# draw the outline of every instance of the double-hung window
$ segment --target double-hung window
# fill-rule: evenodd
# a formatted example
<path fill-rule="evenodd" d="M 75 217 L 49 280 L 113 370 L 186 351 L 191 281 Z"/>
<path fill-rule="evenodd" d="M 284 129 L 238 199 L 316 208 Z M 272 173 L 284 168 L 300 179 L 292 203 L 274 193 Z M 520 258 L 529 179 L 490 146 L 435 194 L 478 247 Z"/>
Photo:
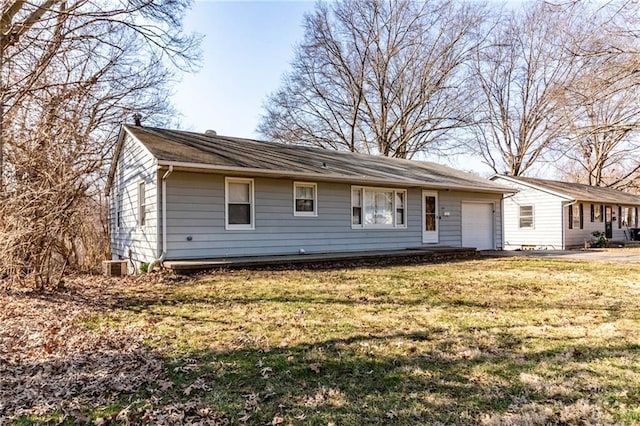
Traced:
<path fill-rule="evenodd" d="M 225 205 L 226 229 L 232 230 L 239 229 L 255 229 L 254 219 L 255 215 L 254 208 L 254 183 L 253 179 L 239 178 L 225 178 Z"/>
<path fill-rule="evenodd" d="M 352 211 L 352 226 L 357 227 L 362 225 L 362 191 L 361 187 L 356 189 L 352 189 L 351 199 Z"/>
<path fill-rule="evenodd" d="M 294 216 L 317 216 L 317 187 L 316 183 L 294 182 Z"/>
<path fill-rule="evenodd" d="M 519 228 L 534 228 L 534 224 L 533 205 L 527 205 L 525 206 L 520 206 L 519 211 Z"/>
<path fill-rule="evenodd" d="M 401 226 L 405 225 L 405 205 L 406 191 L 395 191 L 395 210 L 396 214 L 395 221 L 396 226 Z"/>
<path fill-rule="evenodd" d="M 373 228 L 406 227 L 406 190 L 391 189 L 383 188 L 357 187 L 352 187 L 351 203 L 352 221 L 352 227 L 357 228 Z"/>
<path fill-rule="evenodd" d="M 590 221 L 593 222 L 602 222 L 603 220 L 603 205 L 601 204 L 591 204 L 591 214 Z"/>
<path fill-rule="evenodd" d="M 583 203 L 579 203 L 581 204 L 569 205 L 569 229 L 583 229 Z"/>
<path fill-rule="evenodd" d="M 604 218 L 604 205 L 600 204 L 599 203 L 596 207 L 594 214 L 594 221 L 599 222 L 603 222 Z"/>

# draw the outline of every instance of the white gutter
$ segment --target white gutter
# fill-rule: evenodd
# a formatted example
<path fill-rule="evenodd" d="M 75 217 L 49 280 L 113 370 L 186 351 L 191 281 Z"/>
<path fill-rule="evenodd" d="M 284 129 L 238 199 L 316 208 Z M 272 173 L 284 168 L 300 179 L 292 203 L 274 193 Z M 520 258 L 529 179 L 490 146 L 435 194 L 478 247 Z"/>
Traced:
<path fill-rule="evenodd" d="M 167 237 L 166 200 L 166 180 L 169 175 L 173 172 L 173 165 L 169 165 L 169 168 L 161 178 L 162 182 L 161 186 L 162 208 L 161 214 L 162 216 L 162 224 L 161 228 L 162 236 L 162 251 L 159 257 L 154 260 L 149 266 L 149 271 L 151 271 L 157 266 L 161 266 L 166 256 L 167 248 Z"/>

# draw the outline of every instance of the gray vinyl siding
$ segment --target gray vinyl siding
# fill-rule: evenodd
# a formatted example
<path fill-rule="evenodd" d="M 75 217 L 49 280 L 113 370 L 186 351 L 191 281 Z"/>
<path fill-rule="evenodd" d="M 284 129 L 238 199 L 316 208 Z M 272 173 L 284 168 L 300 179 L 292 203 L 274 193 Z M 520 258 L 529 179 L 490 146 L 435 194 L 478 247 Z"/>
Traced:
<path fill-rule="evenodd" d="M 519 249 L 524 246 L 533 247 L 537 249 L 563 249 L 562 230 L 563 230 L 562 217 L 563 199 L 556 195 L 523 185 L 516 184 L 499 178 L 500 184 L 509 184 L 520 191 L 504 198 L 504 228 L 505 250 Z M 520 228 L 520 206 L 533 206 L 533 228 Z"/>
<path fill-rule="evenodd" d="M 128 258 L 131 250 L 131 259 L 137 268 L 140 262 L 150 262 L 156 257 L 157 247 L 158 216 L 157 193 L 157 173 L 155 165 L 155 160 L 147 150 L 138 142 L 132 139 L 129 135 L 126 135 L 117 165 L 110 194 L 110 244 L 112 257 L 116 259 Z M 145 226 L 138 226 L 138 186 L 141 181 L 145 182 L 146 213 Z M 117 203 L 120 203 L 121 219 L 121 227 L 116 225 L 116 215 Z"/>
<path fill-rule="evenodd" d="M 605 232 L 605 222 L 590 222 L 590 202 L 583 202 L 584 215 L 583 222 L 583 229 L 569 229 L 569 221 L 568 206 L 564 206 L 564 223 L 566 235 L 566 247 L 584 247 L 585 241 L 590 242 L 593 238 L 592 233 L 595 231 Z M 618 217 L 618 205 L 611 205 L 613 215 L 617 218 L 612 223 L 612 240 L 617 241 L 626 241 L 629 237 L 628 227 L 624 223 L 621 228 L 618 228 L 618 223 L 621 218 Z M 574 214 L 579 214 L 579 203 L 574 204 Z M 624 207 L 635 208 L 634 206 L 626 206 L 622 206 L 624 213 Z"/>
<path fill-rule="evenodd" d="M 255 230 L 225 230 L 224 175 L 188 173 L 175 171 L 167 180 L 167 258 L 171 260 L 298 253 L 301 248 L 308 253 L 338 252 L 422 247 L 422 188 L 398 188 L 407 190 L 407 228 L 355 229 L 351 227 L 351 185 L 342 183 L 317 182 L 317 216 L 293 216 L 293 179 L 254 178 L 255 207 Z M 439 191 L 440 208 L 446 207 L 451 214 L 440 219 L 440 240 L 438 245 L 461 246 L 460 217 L 460 202 L 466 199 L 483 199 L 494 202 L 498 207 L 498 218 L 501 195 L 482 195 L 470 193 Z M 500 241 L 501 229 L 496 226 L 496 241 Z"/>
<path fill-rule="evenodd" d="M 440 239 L 439 243 L 442 245 L 458 247 L 462 246 L 462 202 L 481 202 L 492 203 L 494 208 L 493 225 L 493 242 L 496 249 L 501 249 L 503 245 L 502 236 L 502 216 L 501 205 L 502 195 L 467 192 L 451 191 L 439 191 L 439 212 L 440 216 L 439 223 L 439 235 Z M 449 212 L 449 216 L 444 216 L 445 212 Z"/>

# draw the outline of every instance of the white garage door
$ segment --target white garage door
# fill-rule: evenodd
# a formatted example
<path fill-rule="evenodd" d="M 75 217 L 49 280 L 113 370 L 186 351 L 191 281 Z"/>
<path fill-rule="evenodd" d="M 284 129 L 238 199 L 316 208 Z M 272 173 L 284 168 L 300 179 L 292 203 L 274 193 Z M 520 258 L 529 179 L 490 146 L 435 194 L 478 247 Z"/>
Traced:
<path fill-rule="evenodd" d="M 494 249 L 494 232 L 493 203 L 463 203 L 461 207 L 462 209 L 462 246 L 467 247 L 474 247 L 480 250 Z"/>

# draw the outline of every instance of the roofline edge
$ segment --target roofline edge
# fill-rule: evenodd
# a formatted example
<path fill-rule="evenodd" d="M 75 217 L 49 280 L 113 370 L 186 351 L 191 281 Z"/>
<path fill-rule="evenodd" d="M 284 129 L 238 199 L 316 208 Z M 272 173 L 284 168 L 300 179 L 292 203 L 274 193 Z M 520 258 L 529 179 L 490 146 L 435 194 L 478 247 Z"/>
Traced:
<path fill-rule="evenodd" d="M 412 180 L 402 180 L 394 181 L 361 177 L 355 177 L 336 174 L 325 174 L 297 172 L 293 173 L 292 172 L 239 167 L 231 166 L 220 166 L 203 163 L 199 163 L 181 162 L 157 159 L 157 166 L 171 166 L 180 168 L 200 170 L 209 170 L 222 173 L 227 172 L 235 172 L 266 176 L 286 176 L 294 178 L 300 178 L 339 182 L 354 183 L 362 184 L 365 183 L 383 185 L 388 185 L 425 187 L 437 189 L 452 189 L 475 192 L 502 194 L 511 193 L 515 191 L 511 188 L 470 188 L 465 186 L 453 185 L 442 185 Z"/>

